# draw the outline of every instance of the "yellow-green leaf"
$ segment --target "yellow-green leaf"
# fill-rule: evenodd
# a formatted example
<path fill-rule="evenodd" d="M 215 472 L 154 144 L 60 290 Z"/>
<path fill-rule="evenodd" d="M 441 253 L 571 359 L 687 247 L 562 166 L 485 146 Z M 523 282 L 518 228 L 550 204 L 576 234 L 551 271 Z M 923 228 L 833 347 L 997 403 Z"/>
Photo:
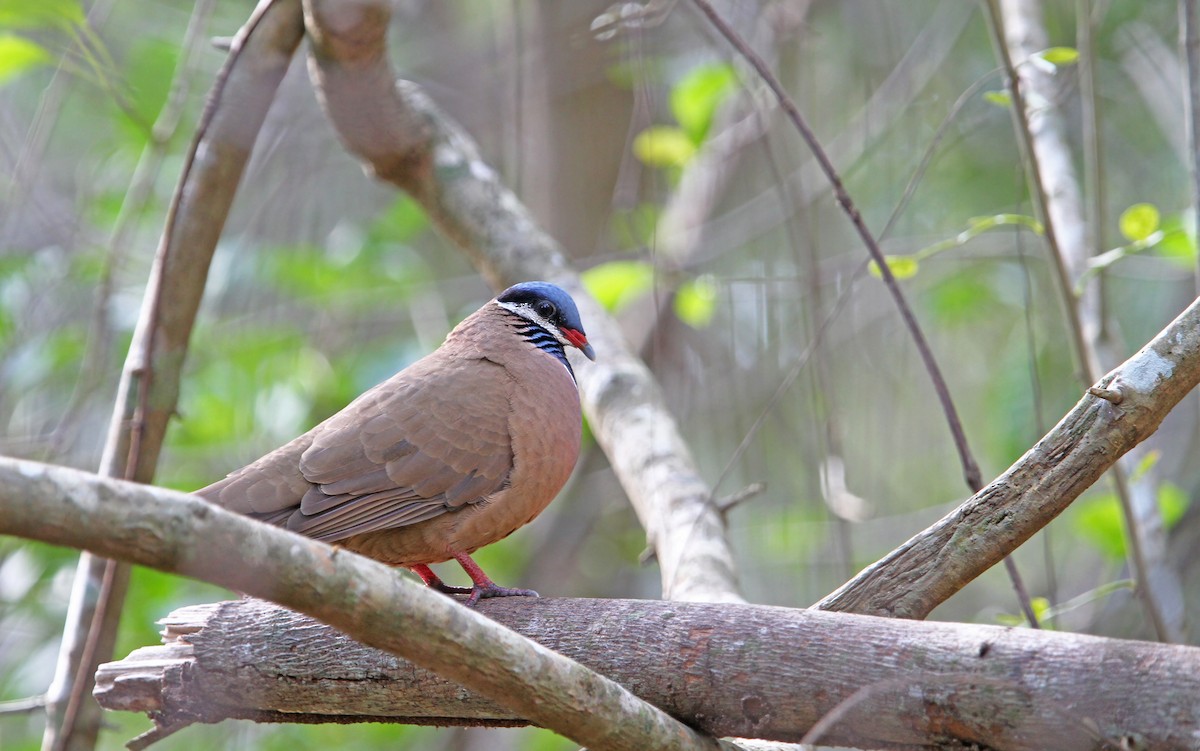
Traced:
<path fill-rule="evenodd" d="M 1171 482 L 1163 482 L 1158 489 L 1158 504 L 1164 527 L 1169 530 L 1174 528 L 1183 516 L 1190 503 L 1190 497 L 1183 489 Z"/>
<path fill-rule="evenodd" d="M 715 312 L 717 296 L 717 288 L 711 276 L 704 275 L 682 285 L 678 290 L 675 298 L 674 309 L 678 318 L 685 323 L 695 329 L 704 329 L 710 324 Z"/>
<path fill-rule="evenodd" d="M 611 312 L 616 312 L 650 290 L 653 284 L 653 267 L 648 263 L 641 261 L 612 261 L 589 269 L 581 275 L 585 287 L 598 302 Z"/>
<path fill-rule="evenodd" d="M 655 167 L 681 167 L 689 161 L 696 151 L 696 146 L 683 129 L 671 126 L 654 126 L 643 131 L 636 136 L 633 143 L 633 151 L 636 157 L 644 163 Z"/>
<path fill-rule="evenodd" d="M 1119 217 L 1119 230 L 1124 237 L 1131 242 L 1143 241 L 1160 228 L 1160 214 L 1158 210 L 1153 204 L 1145 203 L 1130 205 Z"/>
<path fill-rule="evenodd" d="M 731 65 L 721 63 L 700 65 L 689 72 L 672 90 L 670 100 L 671 110 L 681 127 L 696 144 L 701 143 L 706 135 L 717 107 L 734 91 L 736 75 Z"/>
<path fill-rule="evenodd" d="M 983 98 L 987 101 L 996 105 L 1006 107 L 1011 106 L 1011 95 L 1008 91 L 1000 90 L 988 91 L 983 94 Z"/>
<path fill-rule="evenodd" d="M 1048 62 L 1057 66 L 1070 65 L 1074 64 L 1078 61 L 1079 53 L 1077 49 L 1069 47 L 1052 47 L 1037 53 L 1037 56 Z"/>
<path fill-rule="evenodd" d="M 32 68 L 49 63 L 53 58 L 43 47 L 32 41 L 16 35 L 5 34 L 0 36 L 0 86 L 5 83 Z"/>
<path fill-rule="evenodd" d="M 0 27 L 25 29 L 58 28 L 74 25 L 82 25 L 87 19 L 79 0 L 0 0 Z"/>
<path fill-rule="evenodd" d="M 919 269 L 919 263 L 917 259 L 911 256 L 903 256 L 887 255 L 885 260 L 893 275 L 898 280 L 909 279 L 917 274 Z M 882 273 L 875 261 L 871 261 L 869 265 L 869 273 L 877 278 L 882 279 Z"/>
<path fill-rule="evenodd" d="M 1194 239 L 1194 222 L 1190 219 L 1177 214 L 1166 217 L 1163 221 L 1161 229 L 1163 236 L 1161 240 L 1155 247 L 1155 252 L 1160 256 L 1180 266 L 1189 270 L 1195 266 L 1197 255 L 1197 249 Z"/>
<path fill-rule="evenodd" d="M 1123 560 L 1125 556 L 1125 544 L 1123 524 L 1119 502 L 1114 494 L 1107 493 L 1081 502 L 1076 502 L 1077 509 L 1074 520 L 1076 531 L 1086 540 L 1102 552 L 1107 557 L 1114 560 Z"/>
<path fill-rule="evenodd" d="M 1124 560 L 1126 553 L 1125 533 L 1123 515 L 1116 494 L 1107 493 L 1076 504 L 1075 526 L 1080 535 L 1112 560 Z M 1168 529 L 1172 528 L 1184 514 L 1189 503 L 1188 495 L 1176 485 L 1165 481 L 1158 487 L 1157 502 L 1164 526 Z"/>

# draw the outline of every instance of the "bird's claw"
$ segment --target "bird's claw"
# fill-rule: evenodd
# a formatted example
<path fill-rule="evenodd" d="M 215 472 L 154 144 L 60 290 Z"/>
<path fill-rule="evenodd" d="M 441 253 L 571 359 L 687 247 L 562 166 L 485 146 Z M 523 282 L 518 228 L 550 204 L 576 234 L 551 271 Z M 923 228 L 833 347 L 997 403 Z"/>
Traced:
<path fill-rule="evenodd" d="M 466 607 L 473 607 L 482 599 L 516 596 L 541 597 L 535 590 L 504 587 L 493 584 L 482 586 L 476 586 L 470 589 L 462 588 L 453 588 L 465 593 L 470 591 L 470 595 L 465 603 Z"/>

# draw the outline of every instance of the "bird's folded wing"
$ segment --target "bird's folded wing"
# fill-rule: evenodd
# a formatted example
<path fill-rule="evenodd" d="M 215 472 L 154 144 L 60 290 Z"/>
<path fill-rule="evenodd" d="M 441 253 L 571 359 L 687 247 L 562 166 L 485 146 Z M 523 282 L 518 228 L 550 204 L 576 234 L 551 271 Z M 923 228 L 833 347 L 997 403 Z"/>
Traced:
<path fill-rule="evenodd" d="M 283 524 L 311 485 L 298 470 L 300 457 L 311 444 L 315 432 L 308 432 L 221 480 L 195 492 L 208 500 L 237 513 L 248 515 L 273 524 Z"/>
<path fill-rule="evenodd" d="M 366 532 L 413 524 L 481 500 L 503 488 L 513 467 L 512 444 L 509 431 L 511 381 L 504 368 L 484 359 L 443 359 L 439 362 L 420 361 L 395 378 L 370 391 L 314 431 L 312 443 L 301 455 L 299 466 L 305 480 L 312 484 L 287 522 L 289 529 L 330 542 Z"/>

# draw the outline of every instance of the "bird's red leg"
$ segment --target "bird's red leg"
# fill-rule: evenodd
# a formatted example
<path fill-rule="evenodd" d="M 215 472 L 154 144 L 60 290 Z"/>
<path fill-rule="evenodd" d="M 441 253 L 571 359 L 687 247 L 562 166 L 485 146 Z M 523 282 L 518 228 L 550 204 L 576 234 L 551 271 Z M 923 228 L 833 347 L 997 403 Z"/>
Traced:
<path fill-rule="evenodd" d="M 448 594 L 473 594 L 474 588 L 458 587 L 447 585 L 426 565 L 419 564 L 408 567 L 421 578 L 425 585 L 438 591 Z"/>
<path fill-rule="evenodd" d="M 454 553 L 454 557 L 470 577 L 474 584 L 470 596 L 465 604 L 469 607 L 473 607 L 480 599 L 511 596 L 526 596 L 539 597 L 538 593 L 533 590 L 503 587 L 496 585 L 466 553 Z"/>

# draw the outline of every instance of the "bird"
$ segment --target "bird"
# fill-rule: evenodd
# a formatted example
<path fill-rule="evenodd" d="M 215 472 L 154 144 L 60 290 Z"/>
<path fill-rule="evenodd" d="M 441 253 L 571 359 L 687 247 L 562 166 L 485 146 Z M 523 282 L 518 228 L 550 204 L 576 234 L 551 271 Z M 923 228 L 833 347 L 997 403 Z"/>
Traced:
<path fill-rule="evenodd" d="M 578 386 L 565 349 L 572 347 L 594 362 L 596 355 L 587 339 L 576 304 L 564 289 L 548 282 L 530 281 L 511 286 L 456 326 L 437 349 L 366 392 L 309 431 L 196 493 L 219 506 L 414 572 L 427 586 L 448 594 L 466 594 L 468 608 L 488 597 L 539 596 L 533 591 L 495 585 L 471 557 L 475 550 L 500 540 L 534 519 L 565 486 L 579 455 L 582 422 Z M 454 559 L 472 580 L 471 588 L 447 586 L 429 566 Z"/>

